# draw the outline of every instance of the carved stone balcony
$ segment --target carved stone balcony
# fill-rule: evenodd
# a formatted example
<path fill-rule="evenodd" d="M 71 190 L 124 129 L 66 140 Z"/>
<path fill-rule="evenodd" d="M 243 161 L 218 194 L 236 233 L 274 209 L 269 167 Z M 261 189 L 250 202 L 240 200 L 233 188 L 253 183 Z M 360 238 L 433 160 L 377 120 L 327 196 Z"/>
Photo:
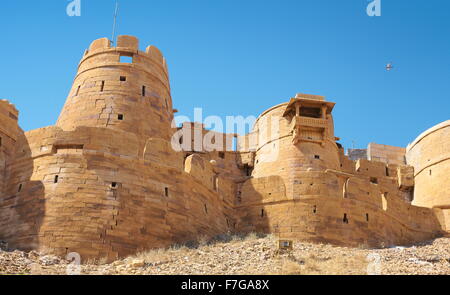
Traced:
<path fill-rule="evenodd" d="M 292 121 L 291 125 L 293 137 L 293 143 L 296 144 L 302 141 L 315 143 L 322 144 L 324 143 L 324 139 L 327 126 L 327 123 L 326 119 L 305 117 L 299 116 L 295 116 Z"/>
<path fill-rule="evenodd" d="M 299 116 L 295 116 L 294 118 L 295 122 L 295 126 L 301 126 L 324 129 L 327 127 L 327 121 L 326 119 L 318 118 L 303 117 Z"/>

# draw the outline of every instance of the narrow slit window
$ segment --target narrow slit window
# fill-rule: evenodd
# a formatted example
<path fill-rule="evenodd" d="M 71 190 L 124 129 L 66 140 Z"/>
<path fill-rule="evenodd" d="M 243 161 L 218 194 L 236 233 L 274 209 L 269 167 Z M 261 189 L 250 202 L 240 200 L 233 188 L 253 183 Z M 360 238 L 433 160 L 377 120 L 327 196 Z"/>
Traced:
<path fill-rule="evenodd" d="M 219 177 L 215 176 L 213 178 L 213 190 L 217 192 L 218 192 L 218 178 Z"/>
<path fill-rule="evenodd" d="M 59 179 L 59 176 L 57 175 L 55 175 L 54 179 L 54 183 L 58 183 Z"/>
<path fill-rule="evenodd" d="M 343 223 L 348 224 L 349 222 L 347 214 L 345 212 L 343 219 Z"/>
<path fill-rule="evenodd" d="M 265 215 L 265 212 L 263 208 L 261 211 L 261 217 L 262 219 Z"/>
<path fill-rule="evenodd" d="M 208 214 L 208 209 L 206 203 L 204 206 L 205 213 Z"/>
<path fill-rule="evenodd" d="M 2 137 L 0 137 L 0 148 L 2 145 Z"/>
<path fill-rule="evenodd" d="M 76 93 L 76 96 L 78 96 L 80 91 L 81 86 L 78 86 Z"/>
<path fill-rule="evenodd" d="M 165 187 L 165 197 L 169 197 L 169 188 L 167 187 Z"/>
<path fill-rule="evenodd" d="M 429 174 L 431 177 L 432 173 L 432 170 L 429 170 Z"/>
<path fill-rule="evenodd" d="M 104 91 L 105 81 L 102 81 L 101 83 L 101 87 L 100 92 L 103 92 Z"/>
<path fill-rule="evenodd" d="M 125 76 L 120 76 L 120 80 L 121 82 L 125 82 L 127 79 L 127 77 Z"/>
<path fill-rule="evenodd" d="M 366 221 L 369 222 L 369 215 L 370 214 L 366 213 Z"/>
<path fill-rule="evenodd" d="M 24 185 L 20 184 L 19 183 L 18 192 L 21 192 L 23 186 Z"/>
<path fill-rule="evenodd" d="M 142 96 L 144 96 L 145 98 L 146 94 L 146 86 L 142 86 Z"/>
<path fill-rule="evenodd" d="M 317 207 L 315 204 L 313 208 L 313 213 L 316 214 L 317 212 Z"/>

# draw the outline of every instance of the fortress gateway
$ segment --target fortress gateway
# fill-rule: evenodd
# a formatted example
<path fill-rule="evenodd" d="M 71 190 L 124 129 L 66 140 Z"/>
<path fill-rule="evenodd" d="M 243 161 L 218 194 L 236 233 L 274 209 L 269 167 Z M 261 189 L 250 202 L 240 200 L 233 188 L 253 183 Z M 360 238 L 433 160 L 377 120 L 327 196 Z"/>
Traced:
<path fill-rule="evenodd" d="M 216 150 L 177 151 L 172 148 L 172 138 L 178 129 L 171 127 L 174 112 L 166 62 L 159 50 L 152 46 L 139 52 L 138 40 L 130 36 L 119 36 L 116 48 L 110 47 L 110 41 L 105 38 L 94 41 L 81 60 L 71 91 L 55 126 L 24 132 L 18 126 L 18 111 L 7 101 L 0 101 L 0 239 L 8 242 L 10 247 L 24 250 L 51 249 L 62 255 L 77 251 L 83 258 L 102 257 L 113 259 L 148 249 L 194 240 L 201 236 L 211 237 L 229 232 L 255 232 L 275 233 L 281 237 L 350 246 L 373 246 L 408 245 L 448 233 L 450 228 L 450 121 L 445 122 L 420 135 L 407 149 L 371 144 L 363 156 L 346 155 L 334 134 L 332 113 L 334 105 L 320 96 L 299 94 L 288 102 L 273 107 L 260 115 L 251 134 L 238 138 L 239 148 L 233 151 L 223 148 Z M 207 132 L 199 123 L 185 123 L 181 130 L 203 134 Z M 280 127 L 270 140 L 258 135 L 267 133 L 269 118 Z M 228 139 L 237 135 L 217 134 L 217 138 Z M 131 63 L 120 62 L 123 57 L 133 58 Z"/>

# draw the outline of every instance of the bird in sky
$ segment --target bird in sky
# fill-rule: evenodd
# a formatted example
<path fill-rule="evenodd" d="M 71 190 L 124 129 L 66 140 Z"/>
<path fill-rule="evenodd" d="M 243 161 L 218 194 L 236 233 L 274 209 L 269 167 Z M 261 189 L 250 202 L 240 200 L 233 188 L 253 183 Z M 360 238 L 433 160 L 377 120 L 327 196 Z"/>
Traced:
<path fill-rule="evenodd" d="M 393 62 L 389 63 L 386 65 L 386 69 L 387 71 L 391 71 L 394 67 L 392 63 Z"/>

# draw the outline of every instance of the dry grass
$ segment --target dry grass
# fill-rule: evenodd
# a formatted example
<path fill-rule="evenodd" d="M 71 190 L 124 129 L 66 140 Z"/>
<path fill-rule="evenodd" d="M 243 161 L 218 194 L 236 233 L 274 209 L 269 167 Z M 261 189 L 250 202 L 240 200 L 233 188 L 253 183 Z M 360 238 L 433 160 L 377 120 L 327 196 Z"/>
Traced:
<path fill-rule="evenodd" d="M 141 252 L 129 258 L 130 259 L 142 259 L 148 264 L 155 264 L 166 263 L 172 261 L 174 257 L 189 256 L 200 250 L 207 251 L 210 247 L 214 247 L 219 244 L 249 242 L 262 238 L 272 238 L 272 235 L 263 235 L 255 233 L 250 233 L 248 234 L 236 234 L 234 235 L 230 234 L 218 236 L 211 238 L 205 236 L 201 236 L 195 241 L 191 241 L 185 244 L 176 244 L 168 248 L 155 249 Z"/>
<path fill-rule="evenodd" d="M 352 256 L 335 256 L 331 257 L 327 256 L 318 256 L 311 254 L 305 258 L 298 258 L 291 256 L 282 259 L 281 264 L 282 262 L 281 272 L 278 274 L 285 275 L 362 275 L 367 274 L 367 264 L 366 258 L 363 254 Z"/>
<path fill-rule="evenodd" d="M 253 233 L 243 235 L 224 235 L 210 239 L 203 236 L 196 241 L 181 245 L 175 245 L 167 249 L 158 249 L 142 252 L 127 259 L 138 259 L 143 260 L 146 264 L 156 266 L 172 262 L 176 263 L 185 258 L 196 263 L 202 263 L 202 260 L 196 260 L 199 254 L 205 255 L 217 246 L 242 244 L 244 249 L 248 246 L 253 246 L 260 239 L 264 237 L 266 244 L 268 240 L 272 246 L 269 253 L 273 253 L 267 259 L 272 262 L 273 268 L 259 269 L 258 264 L 251 263 L 246 267 L 241 270 L 242 274 L 264 275 L 268 274 L 281 275 L 362 275 L 367 274 L 367 266 L 366 255 L 362 252 L 355 251 L 355 253 L 343 254 L 339 256 L 332 256 L 317 251 L 316 254 L 308 253 L 298 249 L 291 252 L 279 252 L 276 247 L 278 239 L 272 235 L 264 235 Z M 360 245 L 360 249 L 366 248 L 366 245 Z M 218 265 L 224 261 L 215 261 Z"/>

